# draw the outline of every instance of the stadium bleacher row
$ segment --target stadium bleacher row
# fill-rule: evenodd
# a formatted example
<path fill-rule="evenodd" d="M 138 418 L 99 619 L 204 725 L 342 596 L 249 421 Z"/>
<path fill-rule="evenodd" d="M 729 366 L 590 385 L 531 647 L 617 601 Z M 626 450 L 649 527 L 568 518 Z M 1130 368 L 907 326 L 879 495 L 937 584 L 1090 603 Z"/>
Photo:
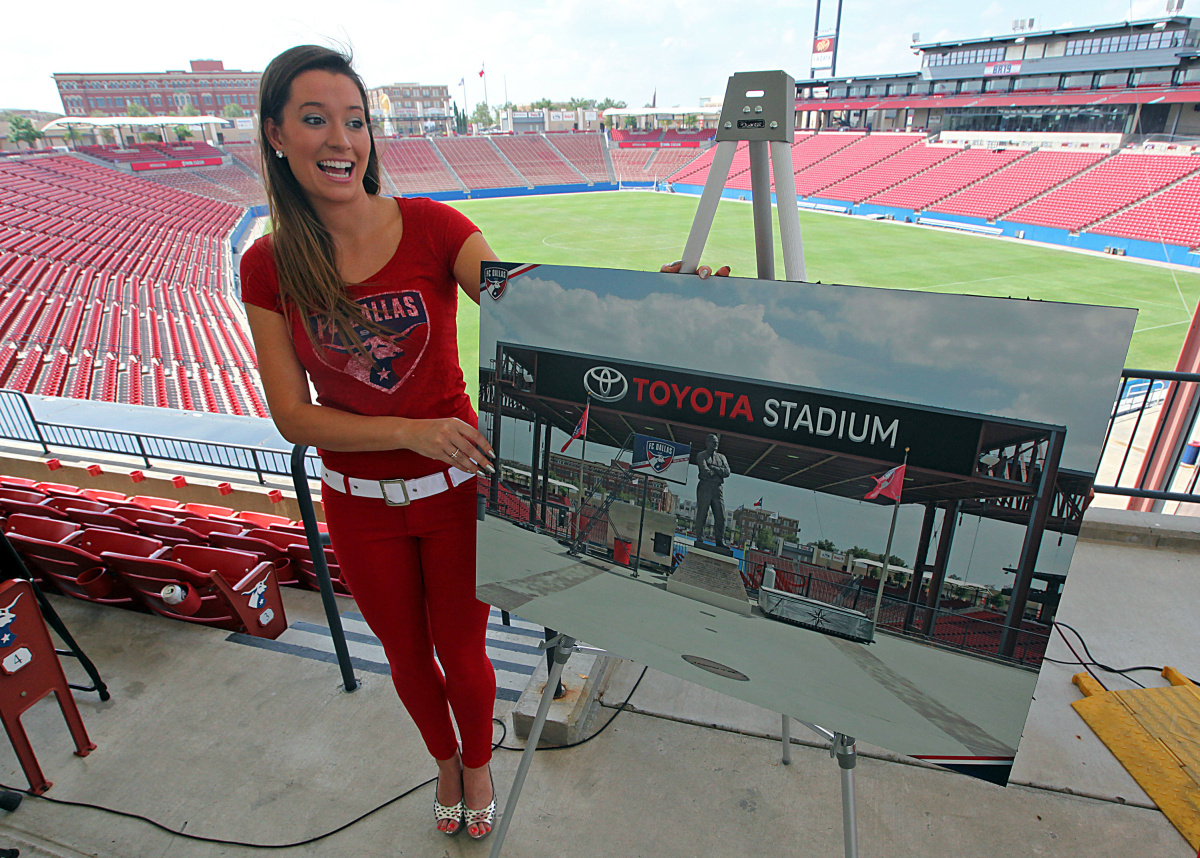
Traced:
<path fill-rule="evenodd" d="M 133 163 L 150 161 L 195 159 L 202 158 L 220 158 L 224 156 L 220 150 L 202 141 L 175 144 L 154 142 L 135 143 L 132 147 L 123 147 L 112 144 L 100 145 L 80 145 L 78 151 L 88 156 L 112 163 Z"/>
<path fill-rule="evenodd" d="M 229 294 L 227 236 L 242 213 L 242 208 L 65 156 L 0 163 L 0 331 L 0 386 L 25 392 L 248 415 L 266 416 L 252 348 Z"/>
<path fill-rule="evenodd" d="M 792 147 L 795 189 L 798 197 L 961 215 L 992 221 L 1003 218 L 1022 223 L 1184 245 L 1192 249 L 1200 243 L 1200 223 L 1195 216 L 1200 209 L 1200 156 L 1192 154 L 1158 154 L 1144 149 L 1113 153 L 1073 150 L 986 149 L 928 143 L 924 134 L 840 132 L 798 132 Z M 716 151 L 710 149 L 668 177 L 673 184 L 704 185 Z M 725 188 L 750 190 L 749 154 L 744 142 L 737 147 Z M 650 149 L 620 150 L 613 160 L 629 171 L 644 170 Z M 772 190 L 776 180 L 772 163 Z"/>
<path fill-rule="evenodd" d="M 198 503 L 181 503 L 164 497 L 136 496 L 0 475 L 0 526 L 42 588 L 97 604 L 155 613 L 168 618 L 275 639 L 287 626 L 279 591 L 280 585 L 318 590 L 313 558 L 301 524 L 282 516 Z M 349 596 L 332 548 L 323 549 L 336 594 Z M 163 592 L 167 587 L 179 588 L 174 595 Z"/>

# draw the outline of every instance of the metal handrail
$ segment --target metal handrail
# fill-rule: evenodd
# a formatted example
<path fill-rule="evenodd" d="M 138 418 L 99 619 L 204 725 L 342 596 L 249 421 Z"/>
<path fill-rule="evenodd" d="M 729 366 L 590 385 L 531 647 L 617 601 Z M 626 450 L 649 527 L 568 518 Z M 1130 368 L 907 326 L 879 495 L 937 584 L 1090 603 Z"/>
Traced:
<path fill-rule="evenodd" d="M 151 468 L 154 461 L 181 463 L 254 473 L 259 484 L 265 484 L 267 476 L 292 477 L 291 450 L 254 447 L 115 430 L 93 428 L 39 421 L 34 415 L 24 394 L 18 391 L 0 389 L 0 438 L 40 444 L 44 454 L 53 446 L 130 456 L 140 459 L 144 467 Z M 305 471 L 310 479 L 319 479 L 319 459 L 314 453 L 304 457 Z"/>
<path fill-rule="evenodd" d="M 1192 474 L 1185 492 L 1152 489 L 1137 485 L 1120 485 L 1133 448 L 1133 442 L 1149 409 L 1161 403 L 1168 409 L 1172 404 L 1181 384 L 1200 383 L 1200 373 L 1156 370 L 1124 369 L 1121 374 L 1122 383 L 1111 413 L 1102 448 L 1102 458 L 1108 448 L 1117 419 L 1126 418 L 1136 413 L 1129 443 L 1126 447 L 1112 485 L 1096 482 L 1094 486 L 1095 493 L 1185 503 L 1200 502 L 1200 495 L 1196 491 L 1200 467 Z M 1130 388 L 1140 381 L 1149 382 L 1140 393 L 1140 403 L 1132 407 L 1121 407 L 1129 399 L 1137 401 L 1139 393 L 1129 394 Z M 1183 450 L 1175 451 L 1175 466 L 1166 484 L 1170 486 L 1179 470 Z M 1169 383 L 1160 396 L 1154 397 L 1156 380 Z M 1194 426 L 1189 428 L 1189 435 L 1196 430 Z"/>

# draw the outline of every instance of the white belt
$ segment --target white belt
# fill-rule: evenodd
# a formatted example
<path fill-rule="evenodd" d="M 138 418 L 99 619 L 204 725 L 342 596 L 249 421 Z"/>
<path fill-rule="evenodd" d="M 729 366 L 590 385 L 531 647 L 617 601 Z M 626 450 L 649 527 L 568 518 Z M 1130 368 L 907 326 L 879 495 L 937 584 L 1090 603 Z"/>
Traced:
<path fill-rule="evenodd" d="M 472 478 L 473 474 L 455 467 L 420 478 L 410 479 L 372 480 L 349 477 L 332 470 L 322 465 L 322 480 L 324 484 L 339 492 L 356 496 L 383 499 L 389 505 L 404 506 L 413 501 L 439 494 Z"/>

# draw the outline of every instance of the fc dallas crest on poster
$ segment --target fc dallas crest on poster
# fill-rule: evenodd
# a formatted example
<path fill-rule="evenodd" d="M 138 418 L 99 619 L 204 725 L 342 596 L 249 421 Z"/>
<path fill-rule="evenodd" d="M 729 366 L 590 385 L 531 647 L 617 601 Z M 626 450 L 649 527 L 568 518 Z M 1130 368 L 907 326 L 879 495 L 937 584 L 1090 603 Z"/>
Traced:
<path fill-rule="evenodd" d="M 307 320 L 322 348 L 315 350 L 322 362 L 380 391 L 391 393 L 400 388 L 419 363 L 429 342 L 428 314 L 420 293 L 414 289 L 373 295 L 358 301 L 365 315 L 394 333 L 392 337 L 385 338 L 363 327 L 356 327 L 369 356 L 359 354 L 326 323 L 313 316 Z"/>

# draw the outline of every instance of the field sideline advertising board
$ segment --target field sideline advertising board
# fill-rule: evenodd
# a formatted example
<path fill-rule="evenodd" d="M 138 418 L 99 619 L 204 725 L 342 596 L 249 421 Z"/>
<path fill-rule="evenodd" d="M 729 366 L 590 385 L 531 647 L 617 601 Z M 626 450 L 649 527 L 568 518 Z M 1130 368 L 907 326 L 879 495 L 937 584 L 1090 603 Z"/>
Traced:
<path fill-rule="evenodd" d="M 504 482 L 479 481 L 486 512 L 479 524 L 478 597 L 492 605 L 663 672 L 882 747 L 1005 784 L 1016 753 L 1132 334 L 1135 310 L 874 288 L 488 262 L 481 305 L 480 426 L 498 450 Z M 900 491 L 872 492 L 892 472 Z M 886 588 L 877 583 L 889 543 Z"/>

